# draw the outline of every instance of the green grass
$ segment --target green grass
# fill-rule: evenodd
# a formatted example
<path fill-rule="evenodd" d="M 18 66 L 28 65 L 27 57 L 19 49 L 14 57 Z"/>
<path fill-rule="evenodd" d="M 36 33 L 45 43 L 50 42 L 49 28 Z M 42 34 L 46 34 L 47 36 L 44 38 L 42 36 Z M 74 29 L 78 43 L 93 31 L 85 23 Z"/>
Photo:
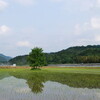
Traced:
<path fill-rule="evenodd" d="M 17 78 L 24 79 L 28 82 L 27 83 L 33 92 L 38 93 L 36 92 L 41 92 L 43 87 L 43 83 L 47 81 L 52 81 L 57 82 L 68 85 L 72 87 L 83 88 L 100 88 L 100 69 L 94 68 L 95 69 L 91 68 L 42 68 L 41 70 L 37 70 L 23 69 L 0 69 L 0 79 L 4 79 L 2 78 L 9 76 L 13 76 Z"/>
<path fill-rule="evenodd" d="M 41 69 L 44 70 L 54 72 L 58 72 L 71 73 L 76 73 L 89 74 L 100 74 L 100 68 L 89 68 L 91 67 L 87 68 L 86 67 L 80 68 L 61 68 L 57 67 L 59 68 L 51 68 Z"/>

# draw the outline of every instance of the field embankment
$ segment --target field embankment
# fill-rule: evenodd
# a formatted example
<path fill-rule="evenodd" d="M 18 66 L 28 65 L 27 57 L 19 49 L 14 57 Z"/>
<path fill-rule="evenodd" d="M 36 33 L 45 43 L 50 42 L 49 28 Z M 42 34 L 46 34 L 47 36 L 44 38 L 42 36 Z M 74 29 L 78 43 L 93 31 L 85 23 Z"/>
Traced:
<path fill-rule="evenodd" d="M 52 72 L 65 73 L 76 73 L 89 74 L 100 74 L 100 67 L 64 67 L 50 66 L 47 66 L 39 68 L 42 70 L 40 71 L 48 72 L 46 71 Z M 17 67 L 11 66 L 0 66 L 0 69 L 17 69 L 28 70 L 26 69 L 30 70 L 31 68 L 32 67 L 24 66 L 15 66 Z M 37 69 L 36 71 L 38 71 Z"/>

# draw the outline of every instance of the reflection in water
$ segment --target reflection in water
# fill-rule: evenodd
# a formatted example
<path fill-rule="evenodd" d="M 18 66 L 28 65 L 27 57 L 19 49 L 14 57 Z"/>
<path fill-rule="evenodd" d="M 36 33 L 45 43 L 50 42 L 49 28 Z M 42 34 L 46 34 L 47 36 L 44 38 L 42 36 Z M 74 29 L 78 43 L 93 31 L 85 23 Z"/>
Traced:
<path fill-rule="evenodd" d="M 27 83 L 29 86 L 29 88 L 33 91 L 31 92 L 38 93 L 43 91 L 44 84 L 43 86 L 43 82 L 44 81 L 40 80 L 40 78 L 36 78 L 32 79 L 30 81 L 30 78 L 27 82 Z"/>
<path fill-rule="evenodd" d="M 37 78 L 35 79 L 35 84 L 32 78 L 31 82 L 29 79 L 28 81 L 23 79 L 19 79 L 12 76 L 11 77 L 5 78 L 1 80 L 0 81 L 0 100 L 100 100 L 100 89 L 93 89 L 83 88 L 85 89 L 81 88 L 73 88 L 66 85 L 63 85 L 60 83 L 49 81 L 43 83 L 43 81 L 42 81 Z M 36 81 L 37 79 L 37 82 L 39 82 L 37 86 Z M 37 92 L 42 92 L 37 94 L 36 94 Z"/>
<path fill-rule="evenodd" d="M 24 77 L 20 75 L 19 76 L 17 75 L 13 75 L 14 77 L 24 79 L 28 82 L 25 83 L 27 83 L 32 92 L 38 94 L 36 93 L 41 93 L 43 90 L 44 85 L 43 84 L 45 81 L 44 75 L 43 77 L 42 75 L 34 73 L 36 74 L 32 75 L 28 75 Z"/>

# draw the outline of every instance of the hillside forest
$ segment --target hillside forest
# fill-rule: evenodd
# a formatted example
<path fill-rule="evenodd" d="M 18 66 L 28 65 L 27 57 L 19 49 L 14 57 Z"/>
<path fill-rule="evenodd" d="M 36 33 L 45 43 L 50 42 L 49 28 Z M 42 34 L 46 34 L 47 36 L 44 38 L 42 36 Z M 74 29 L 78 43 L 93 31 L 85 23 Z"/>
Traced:
<path fill-rule="evenodd" d="M 45 53 L 44 53 L 46 58 L 47 64 L 60 64 L 75 63 L 100 63 L 100 45 L 90 45 L 86 46 L 79 46 L 71 47 L 67 49 L 62 50 L 57 52 Z M 28 55 L 24 55 L 22 56 L 18 56 L 14 58 L 13 58 L 10 60 L 9 61 L 10 64 L 14 64 L 14 63 L 18 65 L 28 65 L 27 58 Z"/>

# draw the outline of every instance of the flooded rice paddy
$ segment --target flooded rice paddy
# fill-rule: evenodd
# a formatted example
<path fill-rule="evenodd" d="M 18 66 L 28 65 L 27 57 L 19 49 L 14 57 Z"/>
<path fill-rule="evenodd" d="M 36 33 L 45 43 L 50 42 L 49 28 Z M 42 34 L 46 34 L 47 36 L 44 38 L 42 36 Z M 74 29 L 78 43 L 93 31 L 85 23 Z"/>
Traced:
<path fill-rule="evenodd" d="M 69 69 L 59 69 L 59 70 L 54 68 L 51 70 L 51 67 L 50 69 L 35 70 L 25 69 L 0 69 L 0 100 L 100 100 L 100 75 L 98 71 L 100 71 L 99 69 L 95 70 L 91 69 L 87 69 L 88 73 L 85 73 L 86 70 L 83 69 L 77 69 L 78 70 L 81 72 L 79 73 L 68 73 Z M 72 70 L 71 68 L 71 70 L 76 72 L 76 69 L 74 69 Z M 92 73 L 88 74 L 90 70 L 91 72 Z M 96 71 L 98 72 L 96 75 Z M 52 70 L 56 70 L 54 71 L 52 71 Z M 95 74 L 90 74 L 93 73 Z M 84 70 L 84 74 L 83 72 Z"/>
<path fill-rule="evenodd" d="M 82 88 L 77 88 L 71 87 L 67 85 L 64 85 L 60 83 L 52 81 L 40 82 L 41 83 L 37 83 L 39 82 L 31 84 L 30 81 L 28 84 L 27 80 L 23 79 L 20 79 L 13 76 L 8 76 L 10 77 L 6 77 L 0 80 L 0 100 L 100 100 L 100 89 L 96 89 L 92 88 L 94 89 Z M 32 85 L 29 85 L 30 84 Z"/>

